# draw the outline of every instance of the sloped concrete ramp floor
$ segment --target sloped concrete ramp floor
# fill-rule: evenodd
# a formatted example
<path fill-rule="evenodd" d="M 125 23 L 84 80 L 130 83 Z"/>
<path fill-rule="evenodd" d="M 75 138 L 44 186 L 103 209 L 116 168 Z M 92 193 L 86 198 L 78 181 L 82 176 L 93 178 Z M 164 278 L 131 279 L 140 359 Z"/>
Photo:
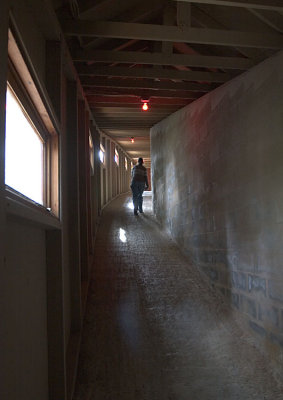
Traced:
<path fill-rule="evenodd" d="M 92 274 L 83 331 L 83 335 L 75 395 L 75 400 L 249 400 L 270 400 L 283 399 L 283 393 L 271 376 L 268 364 L 255 347 L 248 332 L 244 333 L 235 319 L 235 314 L 209 286 L 199 273 L 178 250 L 173 241 L 161 231 L 152 214 L 150 197 L 144 197 L 145 211 L 144 215 L 134 216 L 129 196 L 122 196 L 112 202 L 104 209 L 95 245 L 95 263 Z"/>

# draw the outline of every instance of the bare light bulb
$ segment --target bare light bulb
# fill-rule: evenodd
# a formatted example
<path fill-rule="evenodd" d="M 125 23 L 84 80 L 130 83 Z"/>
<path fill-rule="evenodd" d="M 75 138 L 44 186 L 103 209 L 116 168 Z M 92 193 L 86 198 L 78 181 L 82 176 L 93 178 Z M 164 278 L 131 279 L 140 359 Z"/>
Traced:
<path fill-rule="evenodd" d="M 145 112 L 146 111 L 148 110 L 148 106 L 147 102 L 144 102 L 142 108 Z"/>

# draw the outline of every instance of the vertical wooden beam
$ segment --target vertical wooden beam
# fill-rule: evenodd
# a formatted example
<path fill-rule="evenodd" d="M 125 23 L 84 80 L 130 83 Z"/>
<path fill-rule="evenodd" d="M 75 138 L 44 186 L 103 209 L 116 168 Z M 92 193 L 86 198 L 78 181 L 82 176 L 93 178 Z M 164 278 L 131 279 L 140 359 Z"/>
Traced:
<path fill-rule="evenodd" d="M 112 194 L 112 199 L 115 198 L 116 194 L 116 188 L 115 184 L 116 180 L 115 171 L 114 154 L 114 151 L 115 147 L 113 142 L 111 140 L 110 145 L 110 156 L 111 172 L 111 176 Z"/>
<path fill-rule="evenodd" d="M 66 209 L 67 223 L 68 247 L 69 296 L 70 296 L 70 334 L 68 343 L 66 359 L 67 369 L 67 391 L 68 399 L 72 399 L 77 371 L 82 320 L 82 303 L 81 280 L 80 232 L 79 195 L 79 179 L 78 174 L 79 170 L 78 151 L 78 113 L 77 90 L 77 83 L 72 81 L 67 81 L 66 94 L 66 139 L 64 144 L 66 148 L 65 150 L 66 164 L 66 189 L 65 197 L 67 197 L 67 211 Z"/>
<path fill-rule="evenodd" d="M 81 277 L 82 281 L 87 281 L 89 276 L 89 266 L 88 255 L 89 251 L 88 236 L 88 231 L 87 226 L 88 222 L 88 218 L 87 189 L 86 163 L 89 158 L 89 154 L 86 154 L 86 149 L 87 147 L 86 142 L 88 139 L 88 135 L 86 135 L 86 115 L 85 102 L 81 100 L 78 103 L 78 130 L 79 172 L 79 193 L 80 197 L 79 201 L 80 209 L 80 243 L 81 265 Z"/>
<path fill-rule="evenodd" d="M 65 353 L 64 332 L 63 294 L 62 252 L 62 235 L 60 230 L 50 230 L 46 232 L 46 256 L 47 278 L 47 319 L 48 341 L 48 366 L 49 388 L 49 399 L 51 400 L 66 399 Z"/>
<path fill-rule="evenodd" d="M 100 199 L 102 207 L 105 205 L 104 198 L 104 194 L 105 190 L 104 185 L 105 181 L 104 183 L 103 169 L 104 169 L 102 164 L 100 164 L 99 172 L 100 176 L 101 188 L 101 194 Z M 101 139 L 101 143 L 104 148 L 105 148 L 105 138 L 102 134 Z"/>
<path fill-rule="evenodd" d="M 69 257 L 71 304 L 71 331 L 77 331 L 81 329 L 82 310 L 81 309 L 81 267 L 80 244 L 80 233 L 79 196 L 79 180 L 78 173 L 79 169 L 78 150 L 78 116 L 77 93 L 77 83 L 69 81 L 67 84 L 67 166 L 67 186 L 68 208 L 69 245 Z"/>
<path fill-rule="evenodd" d="M 119 152 L 119 194 L 123 193 L 123 177 L 124 161 L 123 153 L 120 149 Z"/>
<path fill-rule="evenodd" d="M 93 239 L 96 230 L 98 215 L 99 215 L 98 198 L 98 197 L 100 193 L 100 187 L 98 187 L 98 175 L 100 170 L 99 165 L 100 165 L 99 156 L 100 142 L 99 138 L 99 134 L 96 129 L 92 122 L 91 124 L 90 122 L 90 130 L 93 143 L 94 153 L 94 171 L 92 176 L 91 177 L 91 188 L 92 210 L 92 229 Z"/>
<path fill-rule="evenodd" d="M 3 249 L 4 239 L 4 229 L 3 231 L 5 216 L 4 210 L 5 188 L 5 120 L 6 98 L 7 77 L 8 55 L 8 31 L 9 21 L 8 6 L 6 1 L 0 3 L 0 240 L 0 264 L 3 268 L 3 257 L 4 253 Z M 1 272 L 4 269 L 0 268 Z"/>
<path fill-rule="evenodd" d="M 86 146 L 85 150 L 86 154 L 85 164 L 86 182 L 86 191 L 87 213 L 87 220 L 88 242 L 88 251 L 89 255 L 93 254 L 93 239 L 92 228 L 92 224 L 91 197 L 91 186 L 90 167 L 91 169 L 90 162 L 90 148 L 89 143 L 90 127 L 89 114 L 87 110 L 86 112 L 86 125 L 85 130 L 86 140 L 85 144 Z"/>
<path fill-rule="evenodd" d="M 101 141 L 100 133 L 95 128 L 96 147 L 97 151 L 95 160 L 96 162 L 96 191 L 97 195 L 98 211 L 99 216 L 101 212 L 101 185 L 100 166 L 99 154 L 100 146 L 100 139 Z"/>
<path fill-rule="evenodd" d="M 175 24 L 175 20 L 176 16 L 175 8 L 170 4 L 168 4 L 167 7 L 165 7 L 163 15 L 163 25 L 169 25 L 167 26 L 173 25 Z M 168 54 L 172 54 L 173 50 L 173 42 L 162 42 L 162 52 Z"/>
<path fill-rule="evenodd" d="M 49 206 L 54 214 L 59 217 L 60 213 L 59 188 L 60 184 L 59 161 L 59 137 L 56 135 L 54 135 L 49 138 L 50 143 L 49 144 L 49 153 L 50 171 L 51 177 L 47 179 L 49 183 L 50 193 Z"/>
<path fill-rule="evenodd" d="M 191 4 L 188 2 L 177 2 L 177 26 L 182 27 L 190 27 L 191 25 Z"/>
<path fill-rule="evenodd" d="M 111 143 L 109 139 L 107 139 L 106 142 L 106 164 L 107 174 L 108 180 L 107 178 L 108 190 L 108 196 L 107 200 L 110 201 L 112 198 L 112 193 L 111 174 L 111 161 L 110 157 L 111 147 Z"/>
<path fill-rule="evenodd" d="M 58 118 L 62 125 L 62 116 L 63 84 L 62 86 L 63 78 L 63 73 L 62 50 L 61 42 L 55 41 L 47 41 L 45 50 L 46 54 L 46 87 L 54 109 Z M 51 178 L 50 184 L 50 192 L 49 207 L 51 207 L 53 213 L 58 216 L 60 213 L 59 204 L 63 205 L 61 200 L 59 203 L 59 194 L 63 190 L 59 191 L 60 183 L 60 170 L 59 166 L 60 152 L 62 148 L 59 138 L 53 135 L 50 139 L 50 148 L 49 157 Z"/>
<path fill-rule="evenodd" d="M 5 241 L 6 216 L 5 209 L 5 119 L 6 97 L 7 72 L 8 58 L 8 28 L 9 22 L 8 5 L 6 1 L 1 1 L 0 4 L 0 291 L 1 295 L 0 310 L 0 315 L 4 317 L 7 310 L 10 310 L 8 299 L 3 296 L 5 286 L 7 285 L 7 281 L 5 255 L 5 249 L 4 245 Z M 4 352 L 2 346 L 0 352 L 2 355 L 1 359 L 0 378 L 0 383 L 2 398 L 8 398 L 9 394 L 9 389 L 8 384 L 9 380 L 7 376 L 10 368 L 9 362 L 6 358 L 7 352 Z M 5 323 L 0 323 L 0 330 L 1 346 L 5 345 L 7 341 L 9 333 L 6 328 Z"/>
<path fill-rule="evenodd" d="M 106 185 L 105 183 L 106 190 L 106 194 L 105 199 L 106 197 L 106 203 L 108 202 L 109 196 L 109 177 L 107 165 L 107 161 L 105 164 L 105 179 Z M 106 138 L 105 138 L 105 156 L 107 152 L 108 139 Z"/>
<path fill-rule="evenodd" d="M 46 85 L 48 93 L 59 121 L 61 121 L 62 116 L 61 113 L 61 108 L 62 92 L 61 94 L 62 86 L 61 84 L 62 80 L 62 51 L 61 42 L 57 41 L 46 41 Z"/>

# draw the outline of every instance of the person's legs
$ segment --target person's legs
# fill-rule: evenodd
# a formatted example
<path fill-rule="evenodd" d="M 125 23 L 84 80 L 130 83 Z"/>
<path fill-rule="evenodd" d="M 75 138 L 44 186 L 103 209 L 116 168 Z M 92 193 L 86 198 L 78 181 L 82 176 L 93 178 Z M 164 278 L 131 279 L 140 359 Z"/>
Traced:
<path fill-rule="evenodd" d="M 139 192 L 138 187 L 136 182 L 133 182 L 131 186 L 132 193 L 133 197 L 134 213 L 135 214 L 137 214 L 138 206 L 138 198 Z"/>
<path fill-rule="evenodd" d="M 139 183 L 138 200 L 138 208 L 140 213 L 143 213 L 143 195 L 144 187 L 144 183 Z"/>

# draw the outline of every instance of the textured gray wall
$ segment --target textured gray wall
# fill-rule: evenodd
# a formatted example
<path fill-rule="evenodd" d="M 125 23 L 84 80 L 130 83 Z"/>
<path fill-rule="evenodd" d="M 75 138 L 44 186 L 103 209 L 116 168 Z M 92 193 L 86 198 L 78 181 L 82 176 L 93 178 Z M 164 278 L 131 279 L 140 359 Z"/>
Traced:
<path fill-rule="evenodd" d="M 158 219 L 199 269 L 206 273 L 214 286 L 219 288 L 232 304 L 248 317 L 250 326 L 258 335 L 266 338 L 265 345 L 269 352 L 275 351 L 278 362 L 282 364 L 283 351 L 283 148 L 283 52 L 272 58 L 172 115 L 151 129 L 151 146 L 154 211 Z"/>

